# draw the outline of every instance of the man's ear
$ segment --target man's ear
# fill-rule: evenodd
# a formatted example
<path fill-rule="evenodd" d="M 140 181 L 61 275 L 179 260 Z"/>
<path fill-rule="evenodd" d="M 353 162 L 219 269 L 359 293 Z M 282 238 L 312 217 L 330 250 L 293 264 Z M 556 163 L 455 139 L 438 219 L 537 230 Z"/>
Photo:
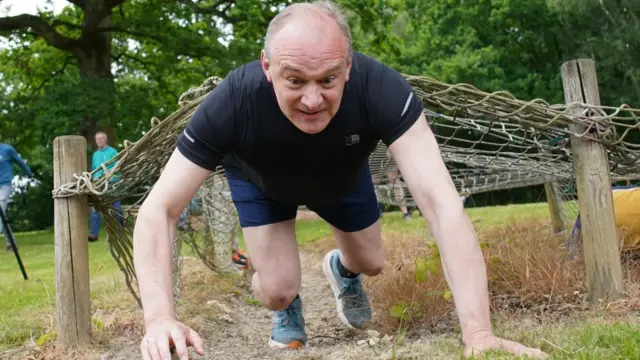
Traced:
<path fill-rule="evenodd" d="M 352 64 L 352 55 L 349 55 L 347 59 L 347 64 L 346 68 L 345 81 L 349 81 L 349 78 L 351 70 Z"/>
<path fill-rule="evenodd" d="M 272 82 L 272 77 L 270 72 L 271 66 L 270 62 L 267 58 L 264 48 L 261 52 L 261 61 L 262 69 L 267 79 L 267 81 Z"/>

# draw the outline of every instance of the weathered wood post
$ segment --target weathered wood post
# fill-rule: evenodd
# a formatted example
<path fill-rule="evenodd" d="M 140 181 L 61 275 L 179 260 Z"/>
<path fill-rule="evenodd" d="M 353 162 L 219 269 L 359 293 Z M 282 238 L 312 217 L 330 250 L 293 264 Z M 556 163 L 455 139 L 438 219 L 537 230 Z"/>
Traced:
<path fill-rule="evenodd" d="M 577 188 L 582 231 L 582 241 L 590 301 L 595 304 L 601 299 L 611 300 L 619 297 L 623 292 L 622 272 L 612 196 L 612 186 L 608 158 L 605 147 L 601 143 L 571 135 L 571 144 L 576 175 Z M 600 100 L 595 62 L 589 59 L 567 61 L 561 68 L 565 100 L 566 104 L 578 102 L 585 104 L 600 105 Z M 570 130 L 575 133 L 583 133 L 586 129 L 585 125 L 575 124 L 570 126 Z M 581 113 L 584 109 L 575 108 L 575 114 Z"/>
<path fill-rule="evenodd" d="M 561 208 L 559 204 L 559 197 L 557 193 L 555 183 L 546 183 L 544 186 L 551 219 L 552 227 L 555 234 L 561 233 L 565 231 L 565 225 L 562 216 L 561 212 Z"/>
<path fill-rule="evenodd" d="M 64 348 L 73 347 L 90 342 L 91 333 L 91 317 L 89 291 L 88 228 L 88 200 L 86 195 L 54 199 L 55 249 L 56 307 L 56 320 L 57 340 Z M 87 161 L 87 144 L 85 138 L 80 136 L 62 136 L 54 139 L 53 155 L 54 165 L 54 188 L 77 180 L 72 176 L 86 171 Z"/>
<path fill-rule="evenodd" d="M 562 216 L 562 210 L 560 204 L 560 200 L 559 195 L 557 189 L 557 184 L 553 182 L 544 184 L 545 193 L 549 209 L 550 218 L 554 234 L 562 233 L 566 230 L 565 227 L 564 220 Z M 545 149 L 541 147 L 537 149 L 539 153 L 546 153 Z M 542 143 L 546 145 L 550 145 L 550 142 L 543 140 Z"/>

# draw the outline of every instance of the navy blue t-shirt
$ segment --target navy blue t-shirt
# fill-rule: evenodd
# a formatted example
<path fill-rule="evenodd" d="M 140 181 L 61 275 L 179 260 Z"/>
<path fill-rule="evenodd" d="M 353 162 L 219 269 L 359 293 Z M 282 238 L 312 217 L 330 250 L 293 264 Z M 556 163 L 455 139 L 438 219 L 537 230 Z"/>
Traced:
<path fill-rule="evenodd" d="M 414 124 L 423 110 L 423 104 L 403 77 L 396 71 L 365 55 L 354 53 L 349 80 L 346 84 L 339 109 L 327 127 L 319 134 L 306 134 L 295 127 L 279 108 L 272 84 L 267 81 L 259 61 L 250 62 L 235 69 L 203 100 L 178 140 L 177 147 L 185 157 L 202 167 L 211 170 L 221 165 L 233 175 L 250 181 L 262 189 L 267 196 L 286 204 L 303 205 L 319 204 L 336 200 L 350 192 L 356 186 L 368 158 L 381 139 L 388 147 Z"/>

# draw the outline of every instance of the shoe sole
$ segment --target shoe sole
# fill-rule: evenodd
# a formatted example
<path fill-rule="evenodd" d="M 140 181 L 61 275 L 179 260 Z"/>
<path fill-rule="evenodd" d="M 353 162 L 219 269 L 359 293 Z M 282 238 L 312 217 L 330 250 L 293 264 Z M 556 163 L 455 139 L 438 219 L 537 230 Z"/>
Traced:
<path fill-rule="evenodd" d="M 331 259 L 333 255 L 338 253 L 337 249 L 332 251 L 326 254 L 323 260 L 323 271 L 331 286 L 335 299 L 338 316 L 342 323 L 352 329 L 356 329 L 347 319 L 343 311 L 343 307 L 342 302 L 339 298 L 340 292 L 338 285 L 331 269 Z"/>
<path fill-rule="evenodd" d="M 304 344 L 300 341 L 297 340 L 292 342 L 288 344 L 279 343 L 270 338 L 269 343 L 269 347 L 273 349 L 284 350 L 298 350 L 303 348 Z"/>

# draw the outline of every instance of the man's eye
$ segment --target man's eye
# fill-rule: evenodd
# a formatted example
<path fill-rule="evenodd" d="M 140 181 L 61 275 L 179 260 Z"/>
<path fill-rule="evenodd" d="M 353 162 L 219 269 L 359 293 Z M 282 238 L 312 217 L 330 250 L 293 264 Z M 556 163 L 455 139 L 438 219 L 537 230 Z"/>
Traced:
<path fill-rule="evenodd" d="M 326 78 L 323 80 L 323 84 L 327 84 L 327 85 L 332 83 L 335 79 L 335 77 L 333 76 L 331 77 Z"/>
<path fill-rule="evenodd" d="M 288 78 L 288 81 L 293 85 L 298 85 L 302 84 L 302 81 L 296 78 Z"/>

